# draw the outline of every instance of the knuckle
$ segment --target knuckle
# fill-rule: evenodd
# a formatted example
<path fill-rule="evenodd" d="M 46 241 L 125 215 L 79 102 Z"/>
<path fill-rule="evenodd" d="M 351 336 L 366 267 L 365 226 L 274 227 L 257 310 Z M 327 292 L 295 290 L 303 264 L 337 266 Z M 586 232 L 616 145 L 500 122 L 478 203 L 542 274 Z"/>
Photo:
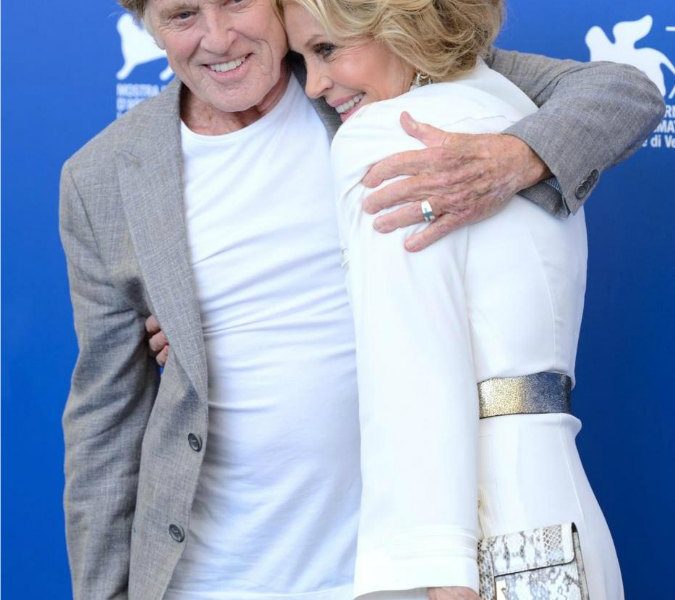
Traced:
<path fill-rule="evenodd" d="M 376 229 L 382 232 L 386 231 L 390 229 L 392 225 L 392 221 L 391 217 L 387 216 L 382 216 L 377 218 L 377 225 Z"/>
<path fill-rule="evenodd" d="M 448 164 L 449 160 L 448 155 L 448 149 L 444 147 L 437 147 L 434 154 L 433 158 L 434 162 L 434 166 L 436 170 L 441 170 L 446 168 Z"/>
<path fill-rule="evenodd" d="M 462 195 L 452 195 L 448 194 L 441 197 L 439 203 L 442 208 L 442 211 L 444 214 L 453 215 L 462 210 L 464 204 Z"/>
<path fill-rule="evenodd" d="M 440 174 L 439 181 L 439 187 L 440 187 L 446 190 L 452 189 L 454 182 L 454 174 L 450 171 L 445 170 Z"/>
<path fill-rule="evenodd" d="M 453 145 L 450 137 L 446 136 L 443 141 L 443 145 L 439 149 L 439 153 L 443 160 L 447 162 L 451 160 L 456 157 L 457 153 Z"/>
<path fill-rule="evenodd" d="M 444 236 L 451 232 L 453 229 L 453 222 L 450 220 L 445 220 L 444 222 L 440 223 L 439 224 L 438 231 L 440 235 L 440 236 Z"/>
<path fill-rule="evenodd" d="M 440 146 L 431 146 L 422 152 L 427 166 L 436 168 L 437 165 L 443 163 L 444 148 Z"/>
<path fill-rule="evenodd" d="M 451 143 L 452 145 L 452 138 L 448 133 L 444 132 L 443 132 L 440 139 L 440 144 L 442 148 L 444 151 L 448 151 L 450 148 Z"/>
<path fill-rule="evenodd" d="M 425 189 L 433 195 L 438 196 L 442 195 L 446 191 L 445 180 L 446 173 L 439 167 L 433 170 L 428 176 L 426 183 Z"/>
<path fill-rule="evenodd" d="M 398 200 L 402 200 L 419 190 L 423 182 L 418 176 L 411 176 L 392 184 L 391 185 L 392 196 L 396 196 Z"/>
<path fill-rule="evenodd" d="M 376 192 L 367 197 L 363 204 L 363 209 L 370 211 L 379 211 L 381 208 L 381 204 L 380 197 Z"/>

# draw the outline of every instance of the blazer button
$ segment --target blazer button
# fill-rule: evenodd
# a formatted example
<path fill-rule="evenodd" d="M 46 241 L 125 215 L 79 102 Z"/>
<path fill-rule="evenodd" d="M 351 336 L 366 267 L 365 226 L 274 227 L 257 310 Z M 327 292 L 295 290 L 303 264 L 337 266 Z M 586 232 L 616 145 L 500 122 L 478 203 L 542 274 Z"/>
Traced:
<path fill-rule="evenodd" d="M 194 433 L 190 433 L 188 436 L 189 445 L 192 450 L 196 452 L 200 452 L 202 448 L 202 441 L 200 437 Z"/>
<path fill-rule="evenodd" d="M 172 523 L 169 527 L 169 533 L 173 540 L 179 543 L 183 542 L 185 538 L 185 534 L 183 528 Z"/>
<path fill-rule="evenodd" d="M 589 190 L 587 185 L 585 181 L 582 185 L 578 186 L 575 192 L 575 195 L 577 199 L 581 200 L 587 196 Z"/>

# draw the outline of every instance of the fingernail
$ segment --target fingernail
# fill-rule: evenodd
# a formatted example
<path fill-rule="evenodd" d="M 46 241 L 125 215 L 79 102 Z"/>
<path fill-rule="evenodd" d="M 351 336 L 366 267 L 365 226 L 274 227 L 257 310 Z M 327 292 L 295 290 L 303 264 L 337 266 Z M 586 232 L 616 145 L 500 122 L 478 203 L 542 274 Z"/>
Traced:
<path fill-rule="evenodd" d="M 383 233 L 385 229 L 383 225 L 379 220 L 375 220 L 373 223 L 373 228 L 377 231 L 381 233 Z"/>

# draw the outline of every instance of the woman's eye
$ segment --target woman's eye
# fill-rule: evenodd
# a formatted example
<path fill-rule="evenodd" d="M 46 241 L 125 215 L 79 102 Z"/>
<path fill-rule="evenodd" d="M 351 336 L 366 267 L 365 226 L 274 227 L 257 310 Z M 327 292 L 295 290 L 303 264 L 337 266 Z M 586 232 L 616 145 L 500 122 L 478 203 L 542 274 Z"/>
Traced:
<path fill-rule="evenodd" d="M 323 58 L 327 58 L 331 56 L 334 51 L 335 51 L 336 47 L 333 43 L 321 43 L 316 45 L 314 49 L 315 53 L 319 55 Z"/>

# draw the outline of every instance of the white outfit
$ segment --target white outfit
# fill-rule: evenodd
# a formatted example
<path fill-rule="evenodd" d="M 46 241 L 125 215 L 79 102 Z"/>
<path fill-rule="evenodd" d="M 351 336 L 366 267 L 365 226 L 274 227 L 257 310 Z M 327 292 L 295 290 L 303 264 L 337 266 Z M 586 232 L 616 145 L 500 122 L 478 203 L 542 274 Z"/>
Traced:
<path fill-rule="evenodd" d="M 221 136 L 200 136 L 182 126 L 187 234 L 200 305 L 209 371 L 209 426 L 206 453 L 192 510 L 188 541 L 165 598 L 174 600 L 348 600 L 351 596 L 360 492 L 358 413 L 352 320 L 344 282 L 332 196 L 328 139 L 323 124 L 293 77 L 284 96 L 269 114 L 244 129 Z"/>
<path fill-rule="evenodd" d="M 359 183 L 365 171 L 373 163 L 393 153 L 423 146 L 404 133 L 398 122 L 403 109 L 417 119 L 454 132 L 498 132 L 537 109 L 519 89 L 481 62 L 474 71 L 454 82 L 425 86 L 393 99 L 364 106 L 338 130 L 331 148 L 338 203 L 339 223 L 355 322 L 361 431 L 363 487 L 354 594 L 374 599 L 423 598 L 426 586 L 464 585 L 477 590 L 476 545 L 479 537 L 569 521 L 578 524 L 592 600 L 622 599 L 620 572 L 610 534 L 581 467 L 574 441 L 580 422 L 568 415 L 496 417 L 479 422 L 476 383 L 485 379 L 550 371 L 573 375 L 585 286 L 587 247 L 583 211 L 564 221 L 554 219 L 526 199 L 515 196 L 497 216 L 454 232 L 421 253 L 407 253 L 402 242 L 423 224 L 383 235 L 373 231 L 373 217 L 361 211 L 361 200 L 370 192 Z M 477 512 L 480 489 L 482 534 Z M 395 595 L 385 590 L 412 590 Z"/>

